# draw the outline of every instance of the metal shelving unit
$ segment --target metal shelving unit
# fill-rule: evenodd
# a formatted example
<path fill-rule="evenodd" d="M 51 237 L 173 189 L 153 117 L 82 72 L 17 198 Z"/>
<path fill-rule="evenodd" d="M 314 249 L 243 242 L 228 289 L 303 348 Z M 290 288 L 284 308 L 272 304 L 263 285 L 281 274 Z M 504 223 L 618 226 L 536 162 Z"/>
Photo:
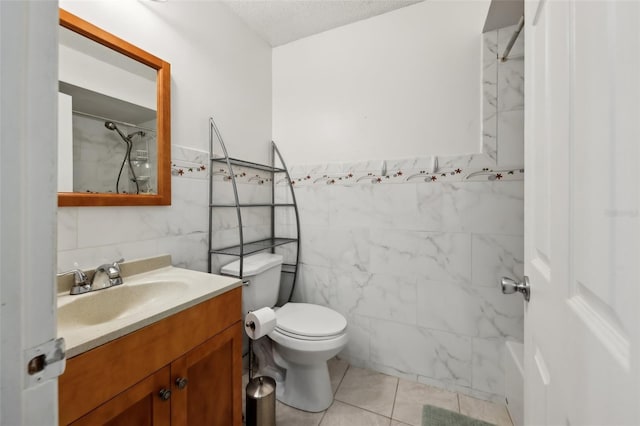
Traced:
<path fill-rule="evenodd" d="M 282 274 L 293 275 L 289 300 L 291 299 L 296 282 L 298 271 L 300 248 L 299 240 L 300 236 L 300 227 L 298 210 L 291 180 L 284 161 L 275 143 L 271 143 L 272 152 L 270 165 L 261 164 L 229 157 L 226 147 L 214 120 L 210 118 L 209 146 L 210 170 L 211 172 L 215 163 L 226 165 L 233 190 L 234 203 L 214 203 L 213 179 L 214 175 L 210 172 L 209 183 L 209 232 L 208 271 L 212 273 L 212 255 L 238 256 L 240 261 L 239 276 L 243 279 L 243 265 L 245 256 L 266 250 L 274 252 L 276 247 L 288 244 L 296 244 L 295 259 L 294 263 L 286 263 L 282 265 Z M 271 203 L 240 203 L 236 178 L 234 167 L 242 167 L 271 173 Z M 238 222 L 239 244 L 220 248 L 214 247 L 212 223 L 213 211 L 217 208 L 235 208 Z M 245 241 L 243 229 L 242 208 L 251 208 L 254 207 L 270 207 L 271 237 L 254 241 Z M 293 208 L 295 213 L 296 229 L 296 238 L 280 237 L 276 235 L 275 212 L 276 208 Z M 276 174 L 284 174 L 293 203 L 275 203 L 275 196 Z M 223 156 L 215 156 L 214 143 L 216 139 L 219 143 Z M 276 166 L 276 159 L 281 166 Z"/>

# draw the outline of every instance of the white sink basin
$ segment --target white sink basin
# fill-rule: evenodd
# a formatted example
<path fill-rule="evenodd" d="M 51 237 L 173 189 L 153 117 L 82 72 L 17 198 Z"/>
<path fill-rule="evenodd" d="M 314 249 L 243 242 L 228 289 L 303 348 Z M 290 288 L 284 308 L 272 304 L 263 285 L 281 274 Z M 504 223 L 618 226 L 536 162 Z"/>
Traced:
<path fill-rule="evenodd" d="M 128 285 L 124 284 L 110 288 L 72 297 L 69 302 L 58 309 L 58 323 L 59 327 L 79 325 L 93 325 L 124 318 L 140 313 L 153 306 L 168 301 L 173 300 L 188 289 L 188 284 L 181 282 L 147 282 L 134 285 Z"/>
<path fill-rule="evenodd" d="M 71 357 L 153 323 L 241 285 L 238 279 L 172 267 L 162 268 L 124 278 L 124 284 L 79 295 L 69 295 L 68 292 L 60 293 L 57 298 L 58 336 L 65 338 L 67 358 Z"/>

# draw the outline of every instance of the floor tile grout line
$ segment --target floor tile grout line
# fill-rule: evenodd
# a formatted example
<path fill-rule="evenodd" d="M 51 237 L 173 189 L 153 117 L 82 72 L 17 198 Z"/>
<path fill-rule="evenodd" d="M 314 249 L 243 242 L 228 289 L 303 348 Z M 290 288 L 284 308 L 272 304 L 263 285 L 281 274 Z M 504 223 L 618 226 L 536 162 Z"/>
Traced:
<path fill-rule="evenodd" d="M 335 391 L 333 393 L 334 399 L 335 397 L 335 396 L 338 392 L 339 389 L 345 378 L 347 373 L 351 366 L 349 365 L 347 365 L 347 367 L 344 371 L 340 380 L 337 386 Z"/>
<path fill-rule="evenodd" d="M 505 404 L 504 408 L 506 408 L 507 412 L 507 416 L 509 416 L 509 421 L 511 421 L 511 426 L 515 425 L 515 421 L 514 423 L 512 416 L 511 418 L 511 411 L 509 411 L 509 404 Z"/>
<path fill-rule="evenodd" d="M 345 377 L 347 372 L 350 368 L 350 364 L 347 364 L 347 368 L 344 371 L 337 386 L 336 385 L 336 389 L 333 393 L 333 400 L 329 407 L 325 410 L 324 411 L 322 416 L 317 426 L 321 425 L 329 410 L 333 405 L 335 401 L 335 396 L 337 393 L 340 386 L 344 380 Z"/>
<path fill-rule="evenodd" d="M 321 426 L 323 421 L 327 414 L 327 413 L 329 410 L 333 405 L 335 401 L 335 399 L 326 410 L 325 409 L 321 417 L 319 422 L 318 422 L 317 426 Z"/>
<path fill-rule="evenodd" d="M 390 418 L 391 417 L 392 420 L 395 410 L 396 401 L 398 396 L 398 392 L 400 379 L 398 378 L 397 377 L 396 386 L 392 407 Z"/>
<path fill-rule="evenodd" d="M 364 411 L 374 414 L 378 416 L 386 418 L 391 420 L 391 417 L 368 409 L 363 408 L 348 402 L 343 401 L 338 399 L 334 399 L 334 402 L 337 401 L 341 403 L 358 409 Z"/>

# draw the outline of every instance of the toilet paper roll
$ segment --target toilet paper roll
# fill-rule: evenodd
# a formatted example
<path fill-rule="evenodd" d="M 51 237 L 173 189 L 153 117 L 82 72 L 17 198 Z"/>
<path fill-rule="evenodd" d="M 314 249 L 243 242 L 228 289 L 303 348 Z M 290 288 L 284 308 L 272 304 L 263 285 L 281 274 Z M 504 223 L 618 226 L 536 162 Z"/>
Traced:
<path fill-rule="evenodd" d="M 276 318 L 275 311 L 267 307 L 262 308 L 248 313 L 245 319 L 245 330 L 249 338 L 255 340 L 269 333 L 275 329 L 276 325 Z"/>

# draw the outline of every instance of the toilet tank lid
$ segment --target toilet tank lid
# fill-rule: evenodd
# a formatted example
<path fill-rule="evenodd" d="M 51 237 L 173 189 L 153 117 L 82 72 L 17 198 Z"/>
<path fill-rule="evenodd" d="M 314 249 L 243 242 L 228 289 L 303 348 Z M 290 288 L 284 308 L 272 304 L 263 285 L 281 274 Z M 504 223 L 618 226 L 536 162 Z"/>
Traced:
<path fill-rule="evenodd" d="M 243 275 L 244 277 L 257 275 L 275 266 L 281 265 L 283 262 L 283 256 L 278 254 L 266 253 L 261 253 L 244 257 L 243 270 Z M 240 260 L 237 260 L 222 267 L 220 272 L 226 275 L 239 276 Z"/>

